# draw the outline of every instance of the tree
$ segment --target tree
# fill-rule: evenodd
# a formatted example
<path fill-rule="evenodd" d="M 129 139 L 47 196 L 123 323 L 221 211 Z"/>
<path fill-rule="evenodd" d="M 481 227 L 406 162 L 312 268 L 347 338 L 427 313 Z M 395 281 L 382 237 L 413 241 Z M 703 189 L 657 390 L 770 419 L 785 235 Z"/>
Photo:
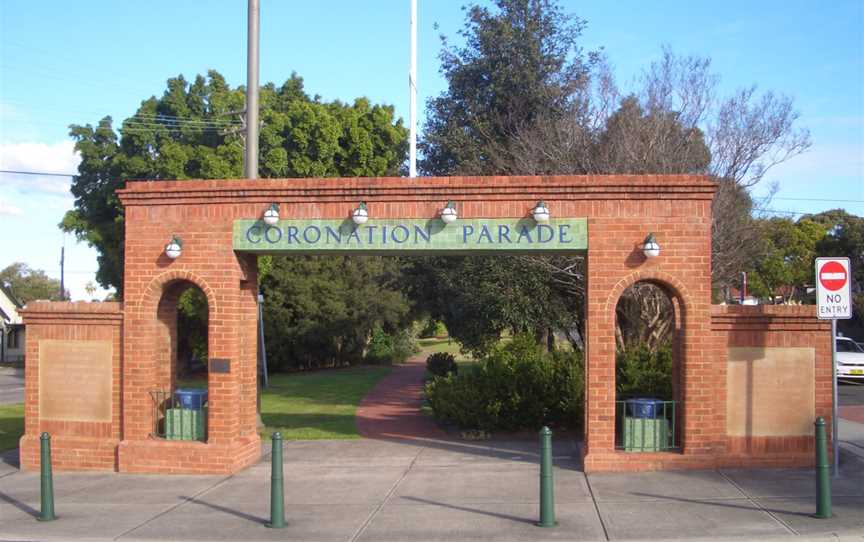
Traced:
<path fill-rule="evenodd" d="M 798 116 L 790 98 L 769 92 L 758 94 L 755 87 L 740 89 L 727 98 L 717 98 L 718 76 L 710 71 L 710 59 L 678 56 L 666 48 L 660 60 L 648 65 L 634 89 L 622 93 L 607 62 L 600 53 L 583 54 L 576 43 L 585 22 L 565 15 L 555 1 L 496 1 L 497 12 L 475 6 L 469 8 L 464 30 L 465 46 L 459 50 L 444 43 L 441 70 L 448 82 L 448 90 L 427 104 L 429 120 L 424 134 L 425 170 L 431 173 L 516 174 L 702 173 L 712 176 L 719 184 L 713 207 L 712 264 L 714 285 L 717 290 L 737 281 L 738 273 L 752 264 L 757 244 L 752 223 L 753 203 L 748 190 L 763 179 L 770 168 L 809 148 L 809 134 L 796 126 Z M 553 282 L 571 295 L 582 295 L 584 288 L 584 260 L 577 258 L 534 258 L 538 272 L 551 273 Z M 660 311 L 665 305 L 659 299 L 635 305 Z M 652 295 L 653 290 L 641 288 L 642 295 Z M 463 272 L 457 265 L 452 272 Z"/>
<path fill-rule="evenodd" d="M 7 285 L 17 300 L 24 304 L 34 300 L 49 300 L 54 301 L 69 299 L 69 294 L 67 290 L 64 297 L 60 293 L 60 280 L 48 277 L 44 271 L 30 268 L 27 264 L 20 262 L 15 262 L 0 271 L 0 285 Z"/>
<path fill-rule="evenodd" d="M 585 22 L 564 14 L 556 2 L 549 0 L 496 0 L 494 10 L 474 5 L 467 8 L 466 24 L 460 34 L 465 40 L 464 47 L 452 47 L 442 36 L 441 71 L 448 82 L 448 90 L 427 103 L 427 119 L 421 148 L 425 157 L 421 162 L 421 170 L 434 175 L 500 173 L 496 152 L 526 125 L 569 108 L 575 92 L 582 84 L 595 55 L 583 53 L 576 44 Z M 502 330 L 529 331 L 538 336 L 550 336 L 549 328 L 571 330 L 577 338 L 579 298 L 568 298 L 561 285 L 550 273 L 531 273 L 530 260 L 518 257 L 498 257 L 493 261 L 480 257 L 447 258 L 416 261 L 414 276 L 434 277 L 425 284 L 427 294 L 419 299 L 431 300 L 425 306 L 434 316 L 442 318 L 453 336 L 475 351 L 483 351 L 497 340 Z"/>
<path fill-rule="evenodd" d="M 815 251 L 817 256 L 824 257 L 835 256 L 846 257 L 850 258 L 851 272 L 851 288 L 853 300 L 853 316 L 851 320 L 840 321 L 839 326 L 843 332 L 860 340 L 864 340 L 864 218 L 849 213 L 841 209 L 837 209 L 803 217 L 823 226 L 827 231 L 826 235 L 817 243 Z"/>
<path fill-rule="evenodd" d="M 451 46 L 442 35 L 441 72 L 448 83 L 448 90 L 427 103 L 427 123 L 421 148 L 424 156 L 420 167 L 429 174 L 490 174 L 491 149 L 502 145 L 522 127 L 541 117 L 566 110 L 575 92 L 582 84 L 594 54 L 585 57 L 576 44 L 585 24 L 580 18 L 567 16 L 553 0 L 495 0 L 497 12 L 475 5 L 468 7 L 465 26 L 459 33 L 466 43 L 462 48 Z"/>
<path fill-rule="evenodd" d="M 206 78 L 199 75 L 191 85 L 181 76 L 168 80 L 167 88 L 161 98 L 152 97 L 142 102 L 136 114 L 122 122 L 119 139 L 109 116 L 102 119 L 95 128 L 88 124 L 69 127 L 82 161 L 72 185 L 76 208 L 64 217 L 61 227 L 95 247 L 99 253 L 99 271 L 95 277 L 104 288 L 115 287 L 122 298 L 123 278 L 123 213 L 115 194 L 126 179 L 240 178 L 243 170 L 243 142 L 230 113 L 243 109 L 243 89 L 230 87 L 217 71 L 209 71 Z M 260 173 L 262 177 L 359 176 L 394 174 L 403 162 L 407 147 L 404 126 L 395 120 L 392 106 L 372 105 L 363 97 L 350 106 L 337 101 L 326 103 L 305 94 L 302 79 L 294 73 L 280 88 L 270 83 L 261 87 Z"/>
<path fill-rule="evenodd" d="M 64 217 L 61 227 L 98 249 L 100 268 L 96 278 L 103 287 L 115 287 L 122 299 L 124 216 L 114 191 L 127 179 L 241 178 L 244 147 L 235 117 L 245 104 L 243 87 L 231 88 L 220 74 L 211 70 L 206 77 L 200 75 L 190 84 L 182 75 L 168 80 L 164 95 L 143 100 L 138 110 L 115 131 L 110 117 L 103 118 L 95 128 L 90 125 L 72 125 L 70 131 L 82 160 L 72 186 L 76 207 Z M 302 79 L 294 74 L 279 88 L 270 82 L 260 88 L 260 173 L 262 177 L 380 176 L 397 174 L 407 154 L 407 132 L 391 106 L 375 105 L 361 97 L 350 105 L 338 101 L 326 102 L 306 94 Z M 318 292 L 311 288 L 290 296 L 279 294 L 308 279 L 306 265 L 280 257 L 261 257 L 258 276 L 266 299 L 264 320 L 268 322 L 267 350 L 271 353 L 297 354 L 282 344 L 286 336 L 300 344 L 312 341 L 329 323 L 321 321 L 312 326 L 310 318 L 335 318 L 334 311 L 298 312 L 292 306 L 314 307 Z M 375 276 L 377 303 L 341 308 L 354 312 L 352 319 L 342 321 L 392 324 L 395 320 L 381 315 L 403 312 L 407 302 L 393 284 L 399 282 L 374 275 L 393 271 L 364 258 L 337 258 L 319 265 L 320 281 L 346 292 L 346 266 L 362 276 Z M 206 316 L 202 297 L 191 294 L 180 303 L 178 323 L 188 340 L 179 346 L 190 355 L 200 356 L 207 352 L 203 332 Z M 305 351 L 328 363 L 334 359 L 329 351 Z M 352 354 L 361 342 L 353 341 Z M 291 360 L 273 359 L 289 365 Z"/>
<path fill-rule="evenodd" d="M 409 302 L 399 289 L 401 277 L 398 258 L 385 257 L 304 256 L 287 258 L 274 258 L 272 268 L 261 283 L 266 296 L 265 334 L 268 356 L 274 359 L 276 367 L 303 369 L 338 366 L 356 363 L 362 360 L 367 341 L 375 327 L 382 327 L 391 333 L 408 325 Z"/>
<path fill-rule="evenodd" d="M 825 237 L 826 231 L 824 226 L 805 218 L 795 222 L 786 218 L 773 218 L 756 222 L 762 242 L 761 254 L 748 274 L 748 282 L 752 293 L 773 303 L 780 299 L 784 303 L 792 301 L 802 302 L 806 295 L 807 285 L 813 285 L 814 264 L 817 244 Z"/>

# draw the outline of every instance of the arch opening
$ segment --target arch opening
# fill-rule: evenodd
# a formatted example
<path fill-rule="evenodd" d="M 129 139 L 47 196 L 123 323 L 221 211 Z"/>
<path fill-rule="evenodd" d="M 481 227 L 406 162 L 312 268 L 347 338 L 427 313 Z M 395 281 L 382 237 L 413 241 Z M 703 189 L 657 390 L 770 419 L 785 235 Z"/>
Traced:
<path fill-rule="evenodd" d="M 203 290 L 192 281 L 182 279 L 168 282 L 163 286 L 156 313 L 157 328 L 155 350 L 156 354 L 155 380 L 151 395 L 153 403 L 153 426 L 151 436 L 169 440 L 207 441 L 208 417 L 208 368 L 210 304 Z"/>
<path fill-rule="evenodd" d="M 674 289 L 661 282 L 645 280 L 635 282 L 623 291 L 617 302 L 615 311 L 615 448 L 630 452 L 681 451 L 683 407 L 681 389 L 684 317 L 682 300 Z"/>

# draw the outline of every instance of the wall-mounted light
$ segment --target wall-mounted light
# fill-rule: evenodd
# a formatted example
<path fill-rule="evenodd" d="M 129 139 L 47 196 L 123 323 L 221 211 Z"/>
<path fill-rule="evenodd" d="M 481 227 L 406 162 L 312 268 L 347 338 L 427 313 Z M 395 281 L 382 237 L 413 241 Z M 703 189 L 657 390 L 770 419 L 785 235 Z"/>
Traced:
<path fill-rule="evenodd" d="M 365 202 L 361 201 L 358 207 L 353 211 L 352 218 L 353 222 L 358 225 L 361 225 L 367 222 L 369 217 L 367 207 Z"/>
<path fill-rule="evenodd" d="M 649 233 L 645 239 L 643 243 L 642 248 L 644 254 L 646 258 L 650 259 L 659 256 L 660 252 L 660 246 L 657 241 L 653 233 Z"/>
<path fill-rule="evenodd" d="M 269 207 L 265 211 L 263 215 L 263 220 L 267 225 L 272 226 L 276 225 L 279 220 L 279 206 L 275 203 L 271 203 Z"/>
<path fill-rule="evenodd" d="M 458 217 L 458 213 L 454 203 L 452 201 L 448 201 L 445 207 L 441 211 L 440 215 L 441 219 L 445 224 L 449 224 L 455 221 Z"/>
<path fill-rule="evenodd" d="M 171 240 L 165 247 L 164 251 L 167 257 L 171 259 L 177 259 L 181 255 L 182 251 L 182 240 L 175 235 Z"/>
<path fill-rule="evenodd" d="M 540 200 L 532 211 L 533 219 L 538 223 L 547 223 L 550 218 L 550 212 L 544 201 Z"/>

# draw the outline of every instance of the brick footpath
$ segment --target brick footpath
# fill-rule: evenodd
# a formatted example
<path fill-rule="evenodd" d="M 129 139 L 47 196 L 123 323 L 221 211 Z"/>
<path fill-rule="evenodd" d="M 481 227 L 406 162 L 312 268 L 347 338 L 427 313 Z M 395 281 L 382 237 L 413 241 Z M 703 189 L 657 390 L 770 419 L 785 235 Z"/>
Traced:
<path fill-rule="evenodd" d="M 420 410 L 423 397 L 423 381 L 425 373 L 425 360 L 419 357 L 413 357 L 404 364 L 395 366 L 389 375 L 380 381 L 362 401 L 356 412 L 356 423 L 358 431 L 364 438 L 383 439 L 423 439 L 432 438 L 439 439 L 446 438 L 446 433 L 439 428 L 429 416 L 425 416 Z"/>

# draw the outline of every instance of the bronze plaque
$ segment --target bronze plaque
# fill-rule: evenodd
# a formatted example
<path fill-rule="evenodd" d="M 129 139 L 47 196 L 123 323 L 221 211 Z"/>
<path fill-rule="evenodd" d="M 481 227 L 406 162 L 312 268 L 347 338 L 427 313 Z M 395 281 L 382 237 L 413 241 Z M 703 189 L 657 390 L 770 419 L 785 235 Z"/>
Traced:
<path fill-rule="evenodd" d="M 105 340 L 80 341 L 76 340 L 40 340 L 39 345 L 39 404 L 40 418 L 44 420 L 63 421 L 110 422 L 112 412 L 112 362 L 113 350 L 111 341 Z"/>

